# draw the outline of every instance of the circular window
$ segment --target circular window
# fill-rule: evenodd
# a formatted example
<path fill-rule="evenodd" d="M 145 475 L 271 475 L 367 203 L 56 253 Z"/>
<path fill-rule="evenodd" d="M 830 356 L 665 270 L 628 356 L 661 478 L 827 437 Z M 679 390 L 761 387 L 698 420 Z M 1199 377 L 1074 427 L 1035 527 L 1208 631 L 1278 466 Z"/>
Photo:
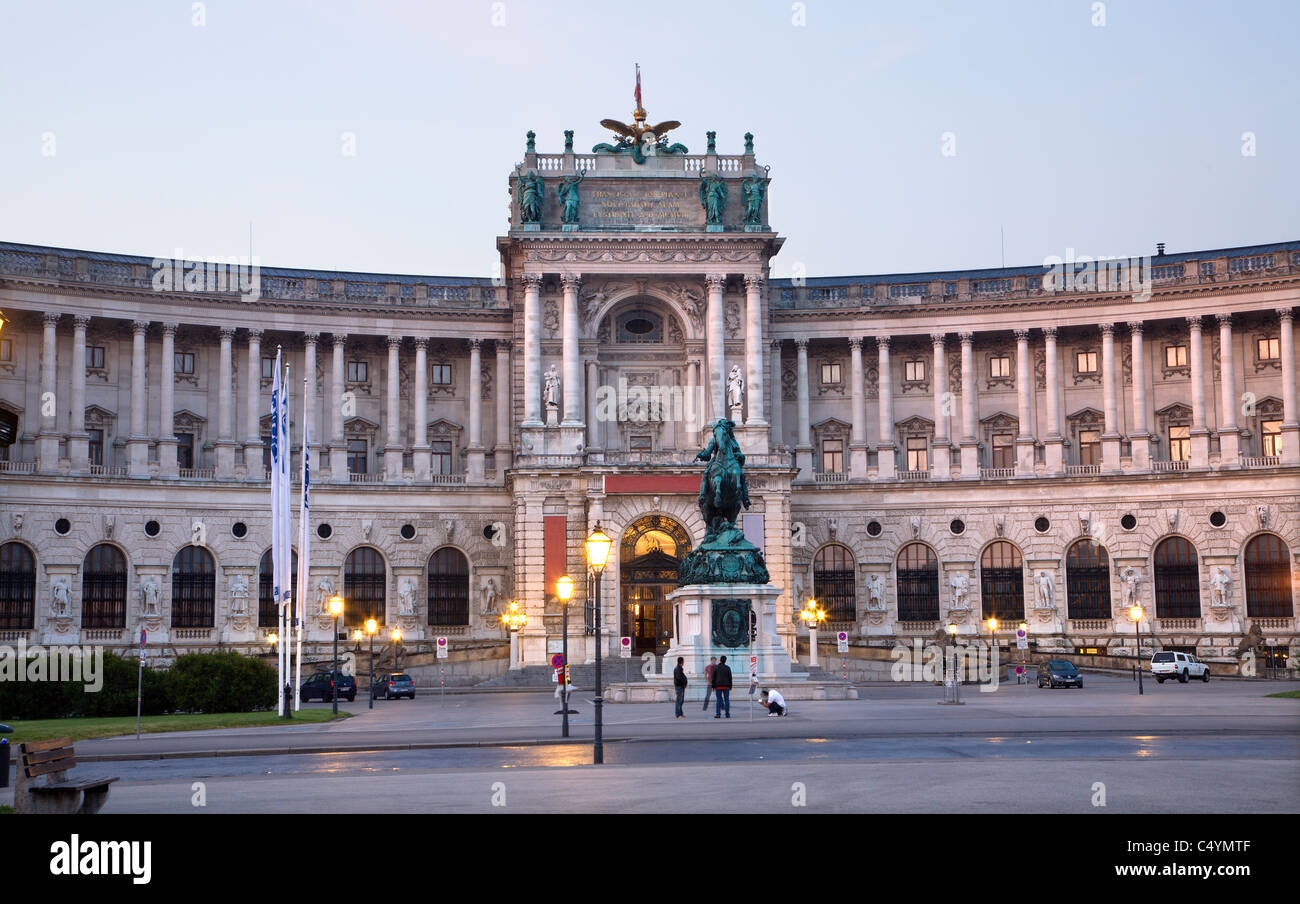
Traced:
<path fill-rule="evenodd" d="M 1044 533 L 1048 531 L 1050 527 L 1050 520 L 1043 516 L 1039 516 L 1035 521 L 1034 524 L 1036 531 L 1040 533 Z"/>
<path fill-rule="evenodd" d="M 1123 516 L 1121 520 L 1121 526 L 1126 530 L 1130 531 L 1136 528 L 1137 520 L 1133 514 L 1130 513 Z"/>
<path fill-rule="evenodd" d="M 868 525 L 867 530 L 868 534 L 873 537 L 878 536 L 882 533 L 882 525 L 877 521 L 872 520 Z"/>
<path fill-rule="evenodd" d="M 494 541 L 496 538 L 498 529 L 496 524 L 489 524 L 484 527 L 483 532 L 484 538 L 490 541 Z"/>
<path fill-rule="evenodd" d="M 1226 524 L 1226 515 L 1221 511 L 1216 511 L 1211 514 L 1209 519 L 1212 526 L 1217 528 L 1222 527 Z"/>
<path fill-rule="evenodd" d="M 232 535 L 237 539 L 242 539 L 247 535 L 248 529 L 246 523 L 239 521 L 233 524 L 231 528 Z"/>
<path fill-rule="evenodd" d="M 651 321 L 644 318 L 633 318 L 628 320 L 623 324 L 626 331 L 635 335 L 645 335 L 654 331 L 656 325 Z"/>
<path fill-rule="evenodd" d="M 69 533 L 71 528 L 70 521 L 65 518 L 58 518 L 54 525 L 54 529 L 57 534 L 61 536 L 65 536 Z"/>
<path fill-rule="evenodd" d="M 959 519 L 955 519 L 950 522 L 950 531 L 955 535 L 960 535 L 964 533 L 966 526 L 963 520 Z"/>
<path fill-rule="evenodd" d="M 406 540 L 410 540 L 415 537 L 416 531 L 413 525 L 408 523 L 403 525 L 400 529 L 400 536 Z"/>
<path fill-rule="evenodd" d="M 148 520 L 144 526 L 144 531 L 148 537 L 156 537 L 160 532 L 160 525 L 158 521 L 154 520 Z"/>
<path fill-rule="evenodd" d="M 317 529 L 317 535 L 322 539 L 329 539 L 332 535 L 332 527 L 327 523 L 321 523 Z"/>

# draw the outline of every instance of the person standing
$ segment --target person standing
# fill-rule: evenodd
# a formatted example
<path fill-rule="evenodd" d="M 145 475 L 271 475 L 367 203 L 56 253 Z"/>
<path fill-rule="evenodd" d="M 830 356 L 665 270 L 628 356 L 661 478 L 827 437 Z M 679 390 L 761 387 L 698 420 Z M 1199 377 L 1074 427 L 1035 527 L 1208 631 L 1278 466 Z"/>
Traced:
<path fill-rule="evenodd" d="M 675 693 L 675 718 L 684 718 L 683 705 L 688 680 L 684 670 L 684 657 L 679 656 L 673 673 Z"/>
<path fill-rule="evenodd" d="M 717 656 L 710 657 L 710 662 L 706 667 L 704 675 L 706 688 L 706 694 L 703 705 L 702 711 L 707 712 L 712 692 L 712 678 L 717 662 Z"/>
<path fill-rule="evenodd" d="M 723 654 L 712 674 L 711 682 L 715 695 L 715 718 L 721 718 L 725 707 L 726 718 L 730 719 L 730 704 L 729 697 L 732 686 L 732 673 L 730 668 L 726 663 L 728 658 Z"/>

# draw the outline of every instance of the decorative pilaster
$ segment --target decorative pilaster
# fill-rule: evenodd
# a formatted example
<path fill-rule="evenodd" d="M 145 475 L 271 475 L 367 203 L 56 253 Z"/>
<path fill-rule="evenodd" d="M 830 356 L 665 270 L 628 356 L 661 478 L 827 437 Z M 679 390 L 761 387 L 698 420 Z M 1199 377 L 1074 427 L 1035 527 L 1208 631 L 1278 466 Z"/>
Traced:
<path fill-rule="evenodd" d="M 540 289 L 543 277 L 539 272 L 523 275 L 524 291 L 524 415 L 523 426 L 541 426 L 541 363 L 540 340 L 541 321 L 540 304 Z"/>
<path fill-rule="evenodd" d="M 1118 396 L 1113 323 L 1104 323 L 1100 325 L 1102 337 L 1102 359 L 1104 431 L 1101 437 L 1103 457 L 1103 473 L 1118 473 L 1120 469 L 1120 447 L 1122 438 L 1118 428 Z"/>
<path fill-rule="evenodd" d="M 973 350 L 974 333 L 968 331 L 960 333 L 962 369 L 962 431 L 960 439 L 961 475 L 963 479 L 976 479 L 980 477 L 977 428 L 976 424 L 975 369 Z"/>
<path fill-rule="evenodd" d="M 896 462 L 894 436 L 894 422 L 892 388 L 892 375 L 890 363 L 890 336 L 878 336 L 876 340 L 878 349 L 878 479 L 887 480 L 896 478 Z"/>
<path fill-rule="evenodd" d="M 159 370 L 160 408 L 160 433 L 158 443 L 159 477 L 175 479 L 178 475 L 178 458 L 174 419 L 175 409 L 174 399 L 175 387 L 175 337 L 178 327 L 177 323 L 162 323 L 162 358 Z"/>
<path fill-rule="evenodd" d="M 146 334 L 149 321 L 135 321 L 132 325 L 133 336 L 130 423 L 130 432 L 127 439 L 129 476 L 133 478 L 148 478 L 148 438 L 146 431 L 147 392 L 145 375 L 146 365 Z"/>
<path fill-rule="evenodd" d="M 712 274 L 706 277 L 708 301 L 706 330 L 708 363 L 707 372 L 708 394 L 711 401 L 709 416 L 709 422 L 727 417 L 725 402 L 726 384 L 725 335 L 725 303 L 723 293 L 726 279 L 725 275 Z"/>
<path fill-rule="evenodd" d="M 248 339 L 248 364 L 246 374 L 247 385 L 244 460 L 247 480 L 261 480 L 264 474 L 260 428 L 261 402 L 261 360 L 260 345 L 264 330 L 258 329 L 250 329 Z"/>
<path fill-rule="evenodd" d="M 1204 349 L 1201 316 L 1195 315 L 1186 318 L 1189 328 L 1189 353 L 1192 389 L 1192 425 L 1189 432 L 1191 441 L 1191 467 L 1195 469 L 1208 468 L 1209 454 L 1209 431 L 1207 427 L 1204 358 Z"/>
<path fill-rule="evenodd" d="M 231 479 L 234 475 L 234 462 L 235 444 L 233 434 L 234 389 L 233 384 L 233 340 L 235 329 L 223 326 L 220 330 L 220 346 L 218 388 L 218 432 L 215 444 L 215 476 L 219 479 Z"/>
<path fill-rule="evenodd" d="M 430 480 L 432 471 L 431 450 L 427 435 L 428 425 L 428 366 L 427 359 L 428 337 L 415 337 L 414 342 L 416 351 L 415 364 L 415 379 L 412 392 L 413 404 L 413 479 L 418 482 L 426 482 Z"/>
<path fill-rule="evenodd" d="M 1028 329 L 1016 329 L 1014 333 L 1017 344 L 1017 386 L 1018 408 L 1017 464 L 1016 477 L 1033 477 L 1035 473 L 1035 438 L 1033 432 L 1033 393 L 1032 370 L 1028 339 Z"/>
<path fill-rule="evenodd" d="M 387 350 L 386 411 L 385 415 L 386 427 L 386 443 L 384 449 L 384 478 L 386 483 L 400 483 L 403 477 L 403 443 L 400 410 L 400 353 L 403 337 L 390 335 L 386 338 Z M 477 383 L 471 380 L 471 389 L 477 389 Z"/>
<path fill-rule="evenodd" d="M 951 475 L 951 446 L 949 436 L 949 410 L 952 400 L 948 385 L 948 372 L 946 356 L 946 334 L 941 332 L 931 333 L 933 356 L 933 410 L 935 429 L 933 444 L 933 463 L 932 480 L 949 480 Z"/>
<path fill-rule="evenodd" d="M 1131 341 L 1132 375 L 1132 430 L 1130 434 L 1132 464 L 1135 471 L 1150 470 L 1150 441 L 1143 328 L 1143 321 L 1130 321 L 1127 325 L 1130 331 Z"/>
<path fill-rule="evenodd" d="M 1045 385 L 1047 420 L 1047 434 L 1044 440 L 1046 473 L 1050 476 L 1061 476 L 1065 474 L 1064 438 L 1061 433 L 1060 382 L 1060 375 L 1057 340 L 1057 326 L 1043 327 L 1045 350 Z"/>
<path fill-rule="evenodd" d="M 768 395 L 770 402 L 770 437 L 773 447 L 784 447 L 782 368 L 781 360 L 782 354 L 782 340 L 773 340 L 770 345 L 770 384 L 771 389 Z"/>
<path fill-rule="evenodd" d="M 851 406 L 850 475 L 856 479 L 866 478 L 867 472 L 867 458 L 865 386 L 862 352 L 862 338 L 858 336 L 849 336 L 851 356 L 850 378 L 851 382 Z"/>
<path fill-rule="evenodd" d="M 603 453 L 603 441 L 600 421 L 598 415 L 597 397 L 600 384 L 600 373 L 598 361 L 586 361 L 586 405 L 587 409 L 586 420 L 587 435 L 586 444 L 589 453 Z M 689 424 L 684 426 L 689 431 Z"/>
<path fill-rule="evenodd" d="M 798 478 L 803 479 L 812 479 L 812 461 L 808 359 L 807 355 L 808 339 L 799 337 L 796 341 L 797 357 L 797 429 L 798 442 L 796 446 L 796 463 L 799 471 Z"/>
<path fill-rule="evenodd" d="M 485 453 L 482 441 L 482 421 L 481 410 L 482 376 L 481 348 L 482 340 L 474 338 L 469 340 L 470 357 L 469 362 L 469 432 L 467 452 L 467 481 L 471 483 L 482 483 L 484 479 L 485 463 Z M 566 403 L 570 393 L 566 387 L 565 394 Z"/>
<path fill-rule="evenodd" d="M 57 327 L 61 314 L 53 312 L 45 312 L 43 316 L 43 340 L 40 366 L 41 392 L 38 402 L 39 430 L 37 442 L 38 470 L 43 473 L 57 473 L 60 435 L 57 431 L 57 411 L 60 406 L 57 397 Z M 84 371 L 84 352 L 81 366 Z"/>
<path fill-rule="evenodd" d="M 317 348 L 320 334 L 313 332 L 303 333 L 304 345 L 303 367 L 305 383 L 303 409 L 310 426 L 312 453 L 311 465 L 313 472 L 317 471 L 323 463 L 318 451 L 321 447 L 327 425 L 319 418 L 318 392 L 316 372 L 317 366 Z"/>
<path fill-rule="evenodd" d="M 74 329 L 71 374 L 71 406 L 67 446 L 72 474 L 84 474 L 88 472 L 89 436 L 85 427 L 85 406 L 86 368 L 85 364 L 86 332 L 91 316 L 78 314 L 74 318 Z"/>
<path fill-rule="evenodd" d="M 1221 404 L 1222 418 L 1219 431 L 1220 447 L 1220 468 L 1235 468 L 1240 466 L 1240 431 L 1237 418 L 1238 408 L 1241 403 L 1238 397 L 1234 356 L 1234 341 L 1231 313 L 1221 313 L 1217 315 L 1220 331 Z"/>
<path fill-rule="evenodd" d="M 578 295 L 581 284 L 580 274 L 565 273 L 561 277 L 563 296 L 562 346 L 562 361 L 563 383 L 562 390 L 563 412 L 562 423 L 569 426 L 581 425 L 583 421 L 583 379 L 579 345 L 580 327 L 578 308 Z"/>
<path fill-rule="evenodd" d="M 746 381 L 747 426 L 761 428 L 765 434 L 768 423 L 765 414 L 765 383 L 764 374 L 762 320 L 762 299 L 763 279 L 756 275 L 745 275 L 744 280 L 746 291 Z"/>
<path fill-rule="evenodd" d="M 344 354 L 347 335 L 335 332 L 332 336 L 332 348 L 331 377 L 327 407 L 330 411 L 330 482 L 344 484 L 350 481 L 347 466 L 347 452 L 344 438 L 345 373 L 345 365 Z"/>
<path fill-rule="evenodd" d="M 510 342 L 506 340 L 496 340 L 496 372 L 495 376 L 496 398 L 496 412 L 495 459 L 498 474 L 502 475 L 512 465 L 511 408 Z"/>
<path fill-rule="evenodd" d="M 1280 325 L 1280 352 L 1282 360 L 1283 392 L 1282 455 L 1282 464 L 1300 465 L 1300 417 L 1297 413 L 1297 381 L 1293 315 L 1293 308 L 1278 309 Z"/>

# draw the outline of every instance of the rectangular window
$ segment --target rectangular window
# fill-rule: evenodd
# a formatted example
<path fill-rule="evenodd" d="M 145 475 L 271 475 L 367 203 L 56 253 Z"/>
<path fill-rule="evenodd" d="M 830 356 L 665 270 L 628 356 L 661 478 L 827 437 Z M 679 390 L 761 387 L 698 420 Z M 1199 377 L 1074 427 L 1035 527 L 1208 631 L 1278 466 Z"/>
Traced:
<path fill-rule="evenodd" d="M 367 362 L 363 361 L 348 361 L 346 368 L 346 382 L 353 383 L 363 383 L 368 381 L 367 372 L 368 374 Z"/>
<path fill-rule="evenodd" d="M 261 360 L 261 378 L 267 380 L 272 380 L 274 377 L 274 367 L 275 363 L 274 358 L 264 356 Z"/>
<path fill-rule="evenodd" d="M 367 441 L 363 439 L 349 439 L 347 443 L 347 468 L 350 473 L 363 474 L 368 473 L 367 464 Z"/>
<path fill-rule="evenodd" d="M 194 434 L 190 433 L 177 433 L 177 449 L 178 467 L 182 469 L 191 469 L 195 467 L 194 460 Z"/>
<path fill-rule="evenodd" d="M 1213 261 L 1206 261 L 1199 264 L 1199 274 L 1203 277 L 1211 277 L 1214 273 L 1214 265 Z"/>
<path fill-rule="evenodd" d="M 843 439 L 828 439 L 822 441 L 822 471 L 826 473 L 843 473 Z"/>
<path fill-rule="evenodd" d="M 1280 360 L 1280 337 L 1271 337 L 1257 339 L 1257 347 L 1259 360 L 1263 361 Z"/>
<path fill-rule="evenodd" d="M 262 449 L 262 458 L 264 470 L 271 470 L 271 440 L 272 438 L 270 434 L 261 435 Z"/>
<path fill-rule="evenodd" d="M 824 385 L 832 385 L 841 383 L 841 375 L 840 364 L 836 363 L 825 363 L 821 365 L 821 383 Z"/>
<path fill-rule="evenodd" d="M 906 442 L 907 469 L 911 471 L 929 471 L 928 446 L 928 440 L 924 437 L 909 437 Z"/>
<path fill-rule="evenodd" d="M 913 360 L 905 362 L 905 381 L 910 382 L 917 382 L 924 381 L 926 372 L 926 366 L 924 360 Z"/>
<path fill-rule="evenodd" d="M 432 474 L 452 474 L 452 443 L 448 440 L 441 440 L 431 442 L 432 460 Z"/>
<path fill-rule="evenodd" d="M 1101 463 L 1101 449 L 1099 432 L 1094 430 L 1084 430 L 1079 432 L 1079 465 L 1096 465 Z"/>
<path fill-rule="evenodd" d="M 181 375 L 193 375 L 195 372 L 195 354 L 181 352 L 174 355 L 174 372 Z"/>
<path fill-rule="evenodd" d="M 1015 466 L 1014 447 L 1014 437 L 1010 434 L 999 434 L 992 437 L 992 460 L 991 467 L 996 468 L 1010 468 Z"/>
<path fill-rule="evenodd" d="M 1282 424 L 1280 420 L 1261 421 L 1262 452 L 1264 456 L 1276 457 L 1281 455 L 1282 444 L 1280 428 Z"/>
<path fill-rule="evenodd" d="M 448 364 L 433 364 L 431 370 L 431 377 L 432 385 L 452 385 L 452 366 Z"/>
<path fill-rule="evenodd" d="M 1006 378 L 1010 376 L 1010 356 L 993 356 L 990 360 L 990 376 L 994 378 Z"/>
<path fill-rule="evenodd" d="M 1188 346 L 1184 345 L 1173 345 L 1165 347 L 1166 367 L 1171 368 L 1188 366 Z"/>
<path fill-rule="evenodd" d="M 1097 372 L 1097 353 L 1093 351 L 1077 352 L 1076 357 L 1077 372 L 1081 374 Z"/>
<path fill-rule="evenodd" d="M 85 350 L 86 354 L 86 358 L 85 367 L 93 369 L 103 369 L 105 366 L 105 348 L 101 346 L 87 346 Z"/>
<path fill-rule="evenodd" d="M 3 340 L 0 340 L 0 361 L 5 362 L 9 362 L 13 360 L 12 355 L 12 341 L 7 339 Z"/>
<path fill-rule="evenodd" d="M 94 465 L 103 465 L 103 445 L 104 435 L 102 429 L 89 429 L 89 464 Z"/>
<path fill-rule="evenodd" d="M 1169 426 L 1169 461 L 1188 461 L 1190 457 L 1190 426 Z"/>

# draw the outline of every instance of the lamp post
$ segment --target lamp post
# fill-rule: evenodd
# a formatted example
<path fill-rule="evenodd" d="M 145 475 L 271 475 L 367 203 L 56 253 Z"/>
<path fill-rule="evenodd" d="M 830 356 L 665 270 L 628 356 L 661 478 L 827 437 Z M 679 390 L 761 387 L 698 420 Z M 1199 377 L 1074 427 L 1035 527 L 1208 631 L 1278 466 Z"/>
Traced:
<path fill-rule="evenodd" d="M 595 764 L 603 764 L 602 715 L 603 698 L 602 693 L 601 660 L 602 651 L 600 577 L 608 559 L 612 541 L 601 529 L 598 521 L 593 531 L 584 543 L 588 564 L 594 573 L 594 622 L 596 643 L 595 670 L 596 695 L 594 699 L 595 715 L 595 725 L 593 759 Z"/>
<path fill-rule="evenodd" d="M 510 639 L 510 669 L 515 670 L 519 669 L 518 644 L 518 631 L 527 623 L 527 615 L 519 609 L 517 602 L 512 600 L 509 605 L 507 612 L 501 616 L 502 623 L 508 628 Z"/>
<path fill-rule="evenodd" d="M 343 611 L 344 605 L 343 597 L 336 595 L 329 599 L 328 606 L 334 620 L 333 627 L 333 663 L 330 682 L 331 690 L 332 712 L 336 715 L 338 711 L 338 688 L 337 684 L 338 656 L 338 620 Z"/>
<path fill-rule="evenodd" d="M 815 599 L 810 598 L 805 607 L 800 613 L 800 617 L 808 628 L 810 640 L 810 654 L 809 665 L 811 669 L 819 667 L 817 643 L 817 628 L 826 618 L 826 611 L 820 607 Z"/>
<path fill-rule="evenodd" d="M 369 636 L 369 679 L 370 683 L 369 698 L 369 708 L 374 709 L 374 638 L 378 631 L 378 625 L 377 620 L 373 618 L 369 618 L 365 623 L 365 631 Z"/>
<path fill-rule="evenodd" d="M 1022 621 L 1019 625 L 1019 631 L 1025 633 L 1024 644 L 1022 651 L 1022 655 L 1021 678 L 1028 687 L 1027 655 L 1028 643 L 1028 639 L 1027 635 L 1028 627 L 1027 623 Z M 1017 634 L 1017 640 L 1019 646 L 1020 638 Z"/>
<path fill-rule="evenodd" d="M 954 623 L 950 623 L 946 625 L 946 630 L 952 640 L 953 654 L 953 674 L 952 678 L 953 696 L 952 703 L 960 703 L 960 692 L 961 678 L 958 666 L 958 656 L 956 646 L 956 639 L 958 632 L 958 626 Z"/>
<path fill-rule="evenodd" d="M 1140 606 L 1132 606 L 1129 611 L 1130 616 L 1134 623 L 1135 627 L 1135 665 L 1140 695 L 1144 695 L 1141 661 L 1140 630 L 1140 624 L 1144 614 L 1144 609 Z"/>
<path fill-rule="evenodd" d="M 568 688 L 569 666 L 567 651 L 567 613 L 569 601 L 572 597 L 574 586 L 574 580 L 567 574 L 557 579 L 556 584 L 557 595 L 561 603 L 562 613 L 562 652 L 563 662 L 557 678 L 557 686 L 559 690 L 562 708 L 562 737 L 569 738 L 569 727 L 568 716 L 570 712 L 568 705 L 569 692 Z"/>

